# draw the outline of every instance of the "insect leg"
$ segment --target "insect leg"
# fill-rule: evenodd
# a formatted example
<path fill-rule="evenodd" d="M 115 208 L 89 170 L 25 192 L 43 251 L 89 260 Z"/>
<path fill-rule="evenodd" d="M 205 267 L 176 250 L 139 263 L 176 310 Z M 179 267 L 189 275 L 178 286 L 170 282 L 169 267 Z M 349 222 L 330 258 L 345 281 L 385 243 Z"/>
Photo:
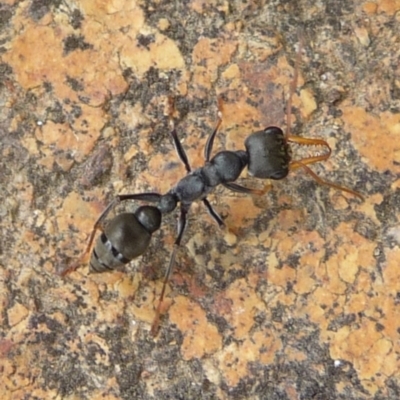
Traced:
<path fill-rule="evenodd" d="M 221 228 L 223 228 L 225 225 L 223 220 L 221 217 L 214 209 L 207 199 L 206 197 L 204 200 L 203 198 L 203 203 L 206 207 L 208 212 L 216 222 L 219 226 Z"/>
<path fill-rule="evenodd" d="M 287 128 L 285 134 L 285 141 L 287 142 L 291 136 L 291 124 L 292 102 L 292 98 L 295 91 L 296 91 L 299 72 L 299 68 L 301 60 L 301 54 L 303 47 L 303 37 L 299 29 L 299 37 L 300 41 L 298 49 L 296 54 L 296 58 L 294 72 L 293 79 L 290 85 L 289 97 L 286 109 L 286 118 Z"/>
<path fill-rule="evenodd" d="M 222 104 L 222 100 L 220 97 L 218 100 L 218 119 L 217 124 L 214 130 L 209 136 L 206 143 L 204 150 L 204 158 L 207 163 L 210 159 L 211 154 L 215 137 L 216 134 L 222 122 L 222 111 L 223 107 Z"/>
<path fill-rule="evenodd" d="M 186 218 L 190 205 L 183 205 L 181 204 L 179 220 L 178 221 L 178 235 L 175 241 L 173 250 L 172 251 L 169 263 L 164 279 L 162 288 L 157 307 L 155 317 L 152 324 L 151 331 L 152 336 L 156 336 L 158 331 L 163 300 L 165 294 L 166 286 L 168 283 L 174 267 L 176 254 L 181 242 L 185 229 L 187 225 L 187 218 Z"/>
<path fill-rule="evenodd" d="M 247 194 L 262 195 L 266 193 L 270 188 L 272 184 L 266 184 L 264 188 L 264 189 L 259 190 L 259 189 L 250 188 L 231 182 L 227 183 L 223 183 L 222 185 L 226 187 L 228 189 L 235 192 Z"/>
<path fill-rule="evenodd" d="M 169 100 L 169 108 L 170 106 L 169 115 L 169 122 L 171 129 L 169 132 L 172 138 L 174 146 L 179 158 L 185 166 L 187 173 L 191 172 L 191 168 L 185 151 L 178 137 L 172 115 L 174 110 L 174 101 L 172 97 L 170 97 Z"/>

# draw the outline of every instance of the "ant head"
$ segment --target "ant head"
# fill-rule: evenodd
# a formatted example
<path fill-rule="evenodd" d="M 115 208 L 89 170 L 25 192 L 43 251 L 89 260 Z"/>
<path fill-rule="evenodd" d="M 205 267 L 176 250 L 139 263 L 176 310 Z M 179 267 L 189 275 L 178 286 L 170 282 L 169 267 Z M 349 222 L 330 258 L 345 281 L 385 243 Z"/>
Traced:
<path fill-rule="evenodd" d="M 248 169 L 251 176 L 263 179 L 272 179 L 277 180 L 285 178 L 289 172 L 289 164 L 291 160 L 289 145 L 287 143 L 283 131 L 277 127 L 268 127 L 265 129 L 252 134 L 245 140 L 245 145 L 249 158 Z"/>

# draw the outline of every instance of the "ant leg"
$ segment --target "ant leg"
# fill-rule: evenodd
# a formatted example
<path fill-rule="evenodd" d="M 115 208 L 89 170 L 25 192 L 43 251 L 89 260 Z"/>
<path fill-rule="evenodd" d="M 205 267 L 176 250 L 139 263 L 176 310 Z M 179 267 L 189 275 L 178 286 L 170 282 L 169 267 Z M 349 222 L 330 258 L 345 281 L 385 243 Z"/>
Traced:
<path fill-rule="evenodd" d="M 97 230 L 103 231 L 103 223 L 106 218 L 111 211 L 119 204 L 124 201 L 129 200 L 141 200 L 151 202 L 158 202 L 161 197 L 161 195 L 157 193 L 152 193 L 148 193 L 130 194 L 120 195 L 116 196 L 114 200 L 110 203 L 108 205 L 99 217 L 95 223 L 92 230 L 87 243 L 86 247 L 84 251 L 81 255 L 74 263 L 67 267 L 62 271 L 60 273 L 61 276 L 65 276 L 74 271 L 81 265 L 86 257 L 90 253 Z"/>
<path fill-rule="evenodd" d="M 361 199 L 362 200 L 364 200 L 364 197 L 359 193 L 355 191 L 345 187 L 336 184 L 331 182 L 326 181 L 321 178 L 314 172 L 302 161 L 296 161 L 291 164 L 291 166 L 294 169 L 303 168 L 314 180 L 320 184 L 332 187 L 338 190 L 340 190 L 351 194 Z"/>
<path fill-rule="evenodd" d="M 169 133 L 172 138 L 174 146 L 179 158 L 182 162 L 184 165 L 187 172 L 187 173 L 191 172 L 191 168 L 185 151 L 178 137 L 172 115 L 174 110 L 174 101 L 172 97 L 170 97 L 169 100 L 169 104 L 170 108 L 169 113 L 169 122 L 171 129 Z"/>
<path fill-rule="evenodd" d="M 210 159 L 211 154 L 215 137 L 217 133 L 222 122 L 222 100 L 220 97 L 218 100 L 218 119 L 217 124 L 214 130 L 210 134 L 207 140 L 204 150 L 204 158 L 207 163 Z M 224 222 L 220 216 L 213 208 L 206 197 L 203 202 L 206 207 L 208 212 L 212 217 L 216 221 L 220 228 L 222 228 L 225 226 Z"/>
<path fill-rule="evenodd" d="M 222 228 L 226 225 L 221 217 L 214 209 L 207 199 L 206 197 L 204 200 L 203 198 L 203 202 L 206 207 L 208 212 L 216 222 L 219 226 L 221 228 Z"/>
<path fill-rule="evenodd" d="M 265 194 L 270 188 L 272 184 L 269 184 L 265 185 L 264 189 L 260 190 L 252 188 L 248 188 L 232 182 L 228 182 L 230 183 L 222 183 L 223 186 L 230 190 L 235 192 L 248 194 L 261 195 Z"/>
<path fill-rule="evenodd" d="M 228 189 L 229 189 L 236 192 L 249 194 L 262 195 L 266 193 L 269 189 L 271 186 L 270 184 L 266 185 L 264 189 L 260 190 L 249 188 L 244 187 L 240 185 L 233 183 L 224 183 L 223 185 Z M 214 209 L 206 198 L 202 200 L 205 206 L 206 206 L 207 210 L 212 217 L 216 221 L 220 228 L 224 228 L 225 224 L 223 220 L 220 216 Z"/>
<path fill-rule="evenodd" d="M 181 205 L 180 212 L 180 216 L 178 222 L 178 235 L 175 241 L 173 251 L 172 251 L 169 263 L 164 279 L 161 293 L 159 299 L 154 320 L 151 327 L 151 335 L 156 336 L 158 331 L 163 300 L 165 293 L 167 283 L 168 283 L 174 267 L 176 254 L 181 242 L 185 229 L 187 225 L 187 218 L 186 218 L 190 205 Z"/>
<path fill-rule="evenodd" d="M 120 202 L 128 200 L 137 200 L 146 201 L 152 203 L 156 203 L 161 199 L 162 195 L 158 193 L 154 192 L 145 192 L 147 193 L 128 194 L 118 195 L 117 198 L 118 198 Z"/>
<path fill-rule="evenodd" d="M 222 104 L 222 100 L 220 97 L 218 100 L 218 119 L 217 124 L 214 130 L 209 136 L 206 143 L 204 150 L 204 158 L 207 163 L 210 159 L 211 154 L 215 137 L 216 134 L 222 122 L 222 111 L 223 107 Z"/>
<path fill-rule="evenodd" d="M 296 90 L 298 78 L 298 71 L 301 59 L 301 52 L 303 48 L 303 38 L 300 31 L 299 33 L 300 43 L 297 51 L 295 65 L 293 79 L 290 85 L 290 89 L 288 103 L 286 109 L 286 119 L 287 127 L 285 135 L 285 142 L 287 142 L 291 136 L 290 129 L 291 131 L 291 124 L 292 102 L 292 96 Z"/>

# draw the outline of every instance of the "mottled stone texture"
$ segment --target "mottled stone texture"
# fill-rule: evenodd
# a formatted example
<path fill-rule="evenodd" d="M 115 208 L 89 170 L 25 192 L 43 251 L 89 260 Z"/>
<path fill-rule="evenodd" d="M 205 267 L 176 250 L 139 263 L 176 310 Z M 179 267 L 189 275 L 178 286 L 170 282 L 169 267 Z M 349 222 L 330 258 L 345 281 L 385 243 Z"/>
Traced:
<path fill-rule="evenodd" d="M 400 4 L 398 0 L 354 1 L 244 1 L 10 0 L 0 2 L 0 391 L 2 399 L 346 399 L 400 399 Z M 159 336 L 152 338 L 149 331 L 176 231 L 175 214 L 166 217 L 148 252 L 119 272 L 90 275 L 86 264 L 64 279 L 56 273 L 81 254 L 94 221 L 114 194 L 148 191 L 165 192 L 185 174 L 168 135 L 167 98 L 175 97 L 175 125 L 193 167 L 202 166 L 204 142 L 217 121 L 217 98 L 223 99 L 223 123 L 214 148 L 243 149 L 246 135 L 269 125 L 287 127 L 285 111 L 295 70 L 298 74 L 297 87 L 292 96 L 291 133 L 325 139 L 333 149 L 332 158 L 311 168 L 322 178 L 359 191 L 366 198 L 363 202 L 351 195 L 316 183 L 309 175 L 298 169 L 262 197 L 239 195 L 220 188 L 208 199 L 226 219 L 227 230 L 220 231 L 201 204 L 193 204 L 188 227 L 165 298 Z M 321 149 L 292 147 L 296 158 L 319 153 Z M 243 176 L 246 185 L 261 188 L 266 183 Z M 300 62 L 296 62 L 299 45 L 301 49 Z"/>

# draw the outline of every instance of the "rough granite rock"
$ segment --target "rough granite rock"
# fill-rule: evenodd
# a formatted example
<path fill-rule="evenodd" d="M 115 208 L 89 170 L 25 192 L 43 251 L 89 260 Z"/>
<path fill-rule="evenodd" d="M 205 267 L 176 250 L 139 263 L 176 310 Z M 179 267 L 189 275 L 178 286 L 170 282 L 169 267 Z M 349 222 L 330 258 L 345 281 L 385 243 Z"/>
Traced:
<path fill-rule="evenodd" d="M 400 399 L 400 4 L 398 0 L 354 1 L 203 1 L 7 0 L 0 3 L 0 391 L 3 399 L 288 399 Z M 228 229 L 221 232 L 200 203 L 192 206 L 189 223 L 168 289 L 159 335 L 154 339 L 149 332 L 176 231 L 176 212 L 165 218 L 147 253 L 129 264 L 124 271 L 90 275 L 86 264 L 63 279 L 58 272 L 82 252 L 94 221 L 115 194 L 145 191 L 167 192 L 185 173 L 170 140 L 167 107 L 169 97 L 175 97 L 177 131 L 193 167 L 202 166 L 204 143 L 216 124 L 218 98 L 223 100 L 223 123 L 213 149 L 243 149 L 246 135 L 272 124 L 287 129 L 286 107 L 296 69 L 298 76 L 290 121 L 292 134 L 327 140 L 333 151 L 330 159 L 311 168 L 322 178 L 359 191 L 366 200 L 320 185 L 299 169 L 261 197 L 241 195 L 220 188 L 208 199 L 225 218 Z M 319 149 L 293 147 L 294 155 L 318 154 Z M 260 189 L 264 182 L 243 175 L 241 182 Z M 295 63 L 300 45 L 300 63 Z"/>

